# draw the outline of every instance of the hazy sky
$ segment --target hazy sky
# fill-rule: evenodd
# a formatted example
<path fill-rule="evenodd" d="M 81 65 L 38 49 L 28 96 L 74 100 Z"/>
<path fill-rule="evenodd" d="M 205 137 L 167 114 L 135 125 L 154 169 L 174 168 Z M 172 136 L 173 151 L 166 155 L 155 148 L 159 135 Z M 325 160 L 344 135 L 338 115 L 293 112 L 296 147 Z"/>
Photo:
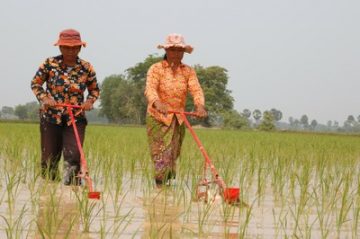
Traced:
<path fill-rule="evenodd" d="M 360 115 L 360 0 L 194 0 L 171 1 L 161 0 L 133 0 L 129 1 L 69 0 L 56 1 L 34 0 L 0 0 L 0 76 L 2 84 L 0 88 L 0 106 L 13 106 L 36 100 L 30 89 L 30 82 L 38 67 L 46 57 L 58 55 L 59 51 L 53 44 L 57 39 L 59 31 L 68 28 L 74 28 L 80 31 L 84 41 L 88 41 L 88 47 L 82 50 L 80 57 L 89 61 L 94 65 L 100 83 L 106 76 L 122 73 L 128 68 L 145 59 L 150 54 L 163 52 L 155 47 L 164 41 L 166 35 L 173 32 L 183 34 L 187 42 L 195 47 L 193 54 L 185 56 L 184 62 L 191 65 L 198 64 L 205 66 L 219 65 L 227 69 L 230 78 L 228 86 L 235 100 L 235 108 L 241 112 L 244 108 L 266 110 L 275 107 L 283 112 L 285 122 L 290 115 L 298 119 L 303 114 L 308 114 L 310 120 L 315 119 L 324 124 L 328 120 L 337 120 L 342 124 L 349 114 Z"/>

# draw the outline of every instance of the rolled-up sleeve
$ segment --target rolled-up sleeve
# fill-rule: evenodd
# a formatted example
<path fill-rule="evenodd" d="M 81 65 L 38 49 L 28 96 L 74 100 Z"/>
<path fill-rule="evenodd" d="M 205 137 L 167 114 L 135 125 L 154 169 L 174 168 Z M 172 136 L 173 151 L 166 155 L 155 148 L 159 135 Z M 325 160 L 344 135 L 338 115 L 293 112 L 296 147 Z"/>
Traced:
<path fill-rule="evenodd" d="M 33 78 L 31 82 L 31 88 L 34 94 L 40 103 L 46 96 L 47 96 L 47 94 L 44 89 L 43 87 L 44 81 L 45 83 L 48 78 L 48 71 L 47 67 L 48 63 L 48 59 L 42 64 L 41 64 L 38 70 Z"/>
<path fill-rule="evenodd" d="M 155 65 L 151 66 L 153 67 L 150 67 L 147 73 L 147 78 L 146 82 L 145 93 L 144 93 L 147 99 L 148 103 L 148 105 L 152 106 L 155 101 L 159 100 L 159 97 L 157 91 L 158 86 L 159 82 L 158 72 L 157 71 Z"/>
<path fill-rule="evenodd" d="M 194 69 L 191 69 L 189 74 L 188 87 L 189 91 L 193 98 L 194 104 L 197 108 L 199 105 L 204 106 L 205 104 L 204 94 L 197 77 L 196 73 Z"/>

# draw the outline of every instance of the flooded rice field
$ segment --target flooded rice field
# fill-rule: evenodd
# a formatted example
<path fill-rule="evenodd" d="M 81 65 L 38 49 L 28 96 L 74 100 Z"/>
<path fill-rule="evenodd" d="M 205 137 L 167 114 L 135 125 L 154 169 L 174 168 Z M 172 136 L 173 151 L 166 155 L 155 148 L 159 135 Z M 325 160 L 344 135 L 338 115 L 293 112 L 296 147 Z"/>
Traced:
<path fill-rule="evenodd" d="M 341 202 L 337 202 L 333 205 L 320 206 L 314 201 L 303 206 L 289 197 L 287 202 L 277 201 L 272 191 L 265 191 L 259 199 L 255 190 L 247 190 L 248 202 L 235 206 L 224 203 L 219 194 L 214 195 L 209 203 L 195 201 L 191 192 L 185 184 L 167 186 L 161 189 L 155 188 L 149 190 L 140 182 L 124 183 L 122 193 L 102 193 L 100 200 L 87 199 L 86 192 L 80 187 L 72 187 L 40 179 L 33 192 L 29 191 L 29 186 L 20 182 L 9 197 L 6 190 L 1 191 L 2 197 L 0 207 L 1 223 L 0 238 L 170 238 L 283 238 L 287 235 L 299 234 L 298 238 L 356 238 L 356 233 L 360 228 L 355 222 L 356 205 L 346 204 L 345 220 L 339 225 L 340 216 L 335 210 L 340 210 Z"/>
<path fill-rule="evenodd" d="M 61 181 L 55 182 L 44 179 L 40 176 L 39 165 L 38 125 L 0 123 L 0 218 L 0 238 L 359 238 L 360 194 L 360 138 L 356 136 L 336 135 L 326 135 L 199 130 L 199 135 L 219 172 L 228 185 L 240 187 L 241 205 L 230 205 L 224 202 L 213 186 L 209 193 L 209 202 L 197 201 L 195 193 L 197 182 L 201 178 L 204 161 L 190 137 L 186 137 L 178 165 L 177 179 L 160 189 L 154 186 L 152 164 L 149 157 L 144 128 L 128 128 L 105 126 L 93 126 L 89 128 L 85 142 L 85 152 L 89 165 L 89 172 L 94 181 L 96 191 L 101 191 L 101 200 L 88 199 L 83 187 L 63 186 Z"/>

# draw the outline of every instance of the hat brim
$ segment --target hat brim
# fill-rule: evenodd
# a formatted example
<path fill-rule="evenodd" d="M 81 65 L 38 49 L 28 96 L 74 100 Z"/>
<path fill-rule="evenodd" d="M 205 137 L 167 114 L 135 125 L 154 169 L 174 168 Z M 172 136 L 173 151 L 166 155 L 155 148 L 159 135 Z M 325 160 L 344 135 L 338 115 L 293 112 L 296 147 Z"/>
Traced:
<path fill-rule="evenodd" d="M 78 41 L 64 41 L 60 40 L 56 42 L 55 41 L 54 46 L 68 46 L 72 47 L 77 46 L 81 46 L 86 47 L 87 43 L 86 42 Z"/>
<path fill-rule="evenodd" d="M 178 44 L 165 44 L 163 45 L 158 45 L 157 48 L 160 49 L 167 49 L 171 47 L 178 47 L 183 48 L 186 53 L 191 54 L 194 48 L 190 45 Z"/>

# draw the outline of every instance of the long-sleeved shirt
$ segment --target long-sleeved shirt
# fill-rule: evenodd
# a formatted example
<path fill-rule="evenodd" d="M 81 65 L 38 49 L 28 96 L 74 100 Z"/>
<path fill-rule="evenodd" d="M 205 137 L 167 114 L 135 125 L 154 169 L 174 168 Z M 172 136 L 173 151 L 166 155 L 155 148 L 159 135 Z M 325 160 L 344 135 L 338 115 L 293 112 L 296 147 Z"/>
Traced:
<path fill-rule="evenodd" d="M 77 58 L 76 64 L 72 67 L 68 67 L 64 64 L 62 55 L 59 56 L 47 58 L 43 64 L 41 64 L 32 81 L 31 82 L 31 89 L 41 104 L 41 101 L 46 97 L 52 97 L 57 103 L 61 103 L 77 105 L 81 105 L 84 101 L 84 93 L 86 89 L 88 91 L 87 100 L 94 102 L 98 99 L 100 91 L 97 81 L 95 72 L 91 64 L 84 60 Z M 66 123 L 70 126 L 71 122 L 66 108 L 62 107 L 41 107 L 42 114 L 49 122 L 60 125 Z M 76 120 L 85 119 L 85 113 L 78 109 L 74 109 L 74 113 Z M 46 90 L 42 87 L 46 81 Z"/>
<path fill-rule="evenodd" d="M 181 64 L 174 72 L 166 60 L 154 64 L 148 69 L 145 93 L 148 102 L 147 113 L 159 121 L 160 121 L 169 126 L 173 118 L 173 114 L 167 114 L 167 116 L 157 111 L 154 107 L 154 102 L 158 100 L 168 106 L 168 110 L 177 111 L 183 111 L 185 107 L 187 92 L 189 91 L 193 98 L 195 107 L 204 106 L 205 101 L 203 92 L 198 80 L 195 70 L 189 66 Z M 183 124 L 183 120 L 179 114 L 177 117 L 179 124 Z"/>

